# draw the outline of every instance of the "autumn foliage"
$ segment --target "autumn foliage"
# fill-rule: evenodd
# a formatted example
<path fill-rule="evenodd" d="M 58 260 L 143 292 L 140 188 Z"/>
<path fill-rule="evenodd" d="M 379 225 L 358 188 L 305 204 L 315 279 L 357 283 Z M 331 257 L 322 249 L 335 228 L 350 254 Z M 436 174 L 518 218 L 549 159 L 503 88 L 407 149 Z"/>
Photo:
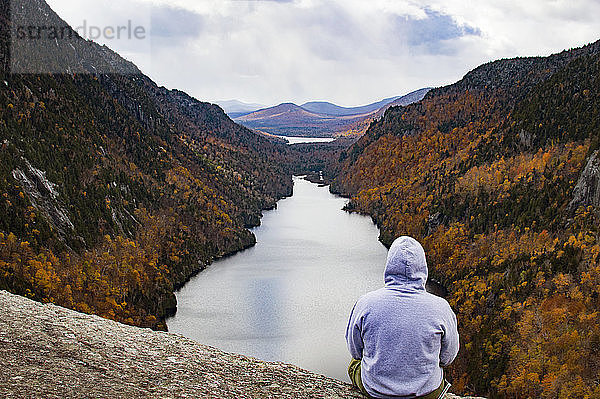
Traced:
<path fill-rule="evenodd" d="M 450 371 L 454 385 L 459 392 L 509 398 L 600 398 L 600 251 L 599 214 L 591 197 L 574 200 L 574 189 L 588 160 L 598 147 L 598 116 L 600 88 L 599 43 L 546 58 L 502 60 L 478 68 L 454 85 L 431 91 L 422 102 L 407 107 L 390 109 L 382 120 L 372 124 L 365 137 L 341 155 L 342 169 L 332 188 L 352 197 L 347 209 L 372 215 L 381 229 L 381 241 L 389 244 L 397 235 L 410 234 L 423 241 L 432 276 L 448 288 L 448 300 L 459 316 L 462 350 Z"/>
<path fill-rule="evenodd" d="M 286 165 L 286 145 L 273 143 L 234 123 L 216 106 L 200 102 L 182 93 L 158 87 L 144 75 L 19 75 L 0 72 L 0 289 L 139 326 L 166 329 L 165 318 L 176 310 L 174 290 L 216 258 L 253 245 L 256 237 L 246 228 L 259 224 L 262 209 L 273 207 L 278 199 L 292 193 L 291 173 Z"/>

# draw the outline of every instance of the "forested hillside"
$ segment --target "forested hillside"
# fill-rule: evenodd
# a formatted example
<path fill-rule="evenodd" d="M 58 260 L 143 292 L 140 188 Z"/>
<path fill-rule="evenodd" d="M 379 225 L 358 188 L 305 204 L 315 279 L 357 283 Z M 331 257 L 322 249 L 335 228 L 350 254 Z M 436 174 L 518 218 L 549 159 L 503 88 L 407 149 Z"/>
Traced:
<path fill-rule="evenodd" d="M 600 238 L 598 230 L 600 167 L 597 157 L 600 135 L 600 41 L 591 45 L 543 58 L 520 58 L 493 62 L 475 69 L 454 85 L 432 90 L 421 102 L 405 107 L 392 107 L 354 146 L 341 154 L 342 170 L 331 189 L 351 196 L 350 210 L 370 214 L 381 228 L 381 240 L 388 245 L 398 235 L 411 234 L 424 243 L 432 276 L 443 283 L 449 291 L 448 300 L 458 314 L 463 349 L 451 371 L 455 386 L 461 391 L 510 398 L 600 398 Z"/>
<path fill-rule="evenodd" d="M 79 38 L 65 42 L 57 41 L 30 58 L 33 66 L 50 56 L 55 61 L 66 51 L 67 70 L 52 74 L 10 74 L 9 42 L 11 21 L 30 19 L 45 26 L 63 26 L 64 22 L 41 0 L 24 1 L 10 20 L 9 1 L 1 1 L 2 21 L 0 91 L 0 289 L 135 325 L 165 329 L 164 318 L 175 310 L 173 290 L 215 258 L 252 245 L 256 240 L 246 227 L 258 225 L 262 209 L 273 207 L 277 199 L 292 194 L 291 168 L 285 165 L 287 146 L 270 141 L 232 122 L 217 106 L 197 101 L 184 93 L 159 87 L 134 66 L 106 48 Z M 94 73 L 95 66 L 110 66 L 110 73 Z M 52 68 L 61 68 L 60 59 Z"/>

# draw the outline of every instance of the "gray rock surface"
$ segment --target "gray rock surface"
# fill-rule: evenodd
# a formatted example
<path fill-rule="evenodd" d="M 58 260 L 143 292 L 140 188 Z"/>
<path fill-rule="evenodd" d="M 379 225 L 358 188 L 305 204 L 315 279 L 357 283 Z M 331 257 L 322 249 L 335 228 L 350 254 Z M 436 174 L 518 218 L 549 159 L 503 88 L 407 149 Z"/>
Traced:
<path fill-rule="evenodd" d="M 0 397 L 7 398 L 252 398 L 363 398 L 349 384 L 309 372 L 292 365 L 280 363 L 268 363 L 241 355 L 231 354 L 200 344 L 175 334 L 160 332 L 128 326 L 95 316 L 83 314 L 49 304 L 42 304 L 0 290 Z M 458 399 L 453 395 L 448 395 L 447 399 Z"/>
<path fill-rule="evenodd" d="M 574 189 L 573 198 L 570 205 L 572 206 L 587 205 L 600 206 L 600 161 L 598 158 L 598 151 L 594 151 L 589 158 L 587 163 L 579 178 L 577 183 Z"/>

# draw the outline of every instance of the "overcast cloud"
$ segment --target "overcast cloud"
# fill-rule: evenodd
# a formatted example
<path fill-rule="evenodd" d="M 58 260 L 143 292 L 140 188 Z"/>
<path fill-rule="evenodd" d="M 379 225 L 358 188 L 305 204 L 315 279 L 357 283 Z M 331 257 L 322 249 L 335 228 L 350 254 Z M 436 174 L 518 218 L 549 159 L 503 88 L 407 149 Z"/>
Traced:
<path fill-rule="evenodd" d="M 535 55 L 546 55 L 600 40 L 600 2 L 595 0 L 321 0 L 121 0 L 48 0 L 49 4 L 71 25 L 80 25 L 84 19 L 90 24 L 118 24 L 130 21 L 148 28 L 148 39 L 142 42 L 103 41 L 109 46 L 133 62 L 160 85 L 183 90 L 202 100 L 211 101 L 234 99 L 271 105 L 286 101 L 301 103 L 311 100 L 327 100 L 346 106 L 361 105 L 424 87 L 445 85 L 458 80 L 468 71 L 485 62 L 500 58 Z"/>

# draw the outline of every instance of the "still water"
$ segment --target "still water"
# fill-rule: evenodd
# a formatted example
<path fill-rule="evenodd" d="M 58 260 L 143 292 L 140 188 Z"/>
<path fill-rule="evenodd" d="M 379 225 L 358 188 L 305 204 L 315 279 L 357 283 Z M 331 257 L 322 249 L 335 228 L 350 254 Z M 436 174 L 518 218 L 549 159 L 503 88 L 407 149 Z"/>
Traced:
<path fill-rule="evenodd" d="M 304 137 L 284 136 L 276 136 L 286 140 L 288 140 L 287 141 L 289 145 L 303 143 L 326 143 L 331 142 L 335 140 L 335 138 L 319 137 Z"/>
<path fill-rule="evenodd" d="M 178 313 L 168 321 L 169 331 L 181 334 L 197 341 L 230 352 L 240 353 L 270 361 L 281 361 L 298 365 L 309 370 L 343 380 L 347 379 L 346 371 L 350 356 L 347 351 L 344 336 L 348 316 L 354 303 L 359 296 L 383 285 L 383 273 L 387 251 L 378 240 L 378 230 L 368 217 L 347 213 L 341 210 L 347 200 L 330 194 L 327 187 L 321 187 L 295 177 L 294 196 L 278 202 L 277 210 L 265 212 L 261 225 L 253 230 L 258 241 L 254 247 L 227 258 L 215 262 L 185 285 L 177 294 Z"/>

